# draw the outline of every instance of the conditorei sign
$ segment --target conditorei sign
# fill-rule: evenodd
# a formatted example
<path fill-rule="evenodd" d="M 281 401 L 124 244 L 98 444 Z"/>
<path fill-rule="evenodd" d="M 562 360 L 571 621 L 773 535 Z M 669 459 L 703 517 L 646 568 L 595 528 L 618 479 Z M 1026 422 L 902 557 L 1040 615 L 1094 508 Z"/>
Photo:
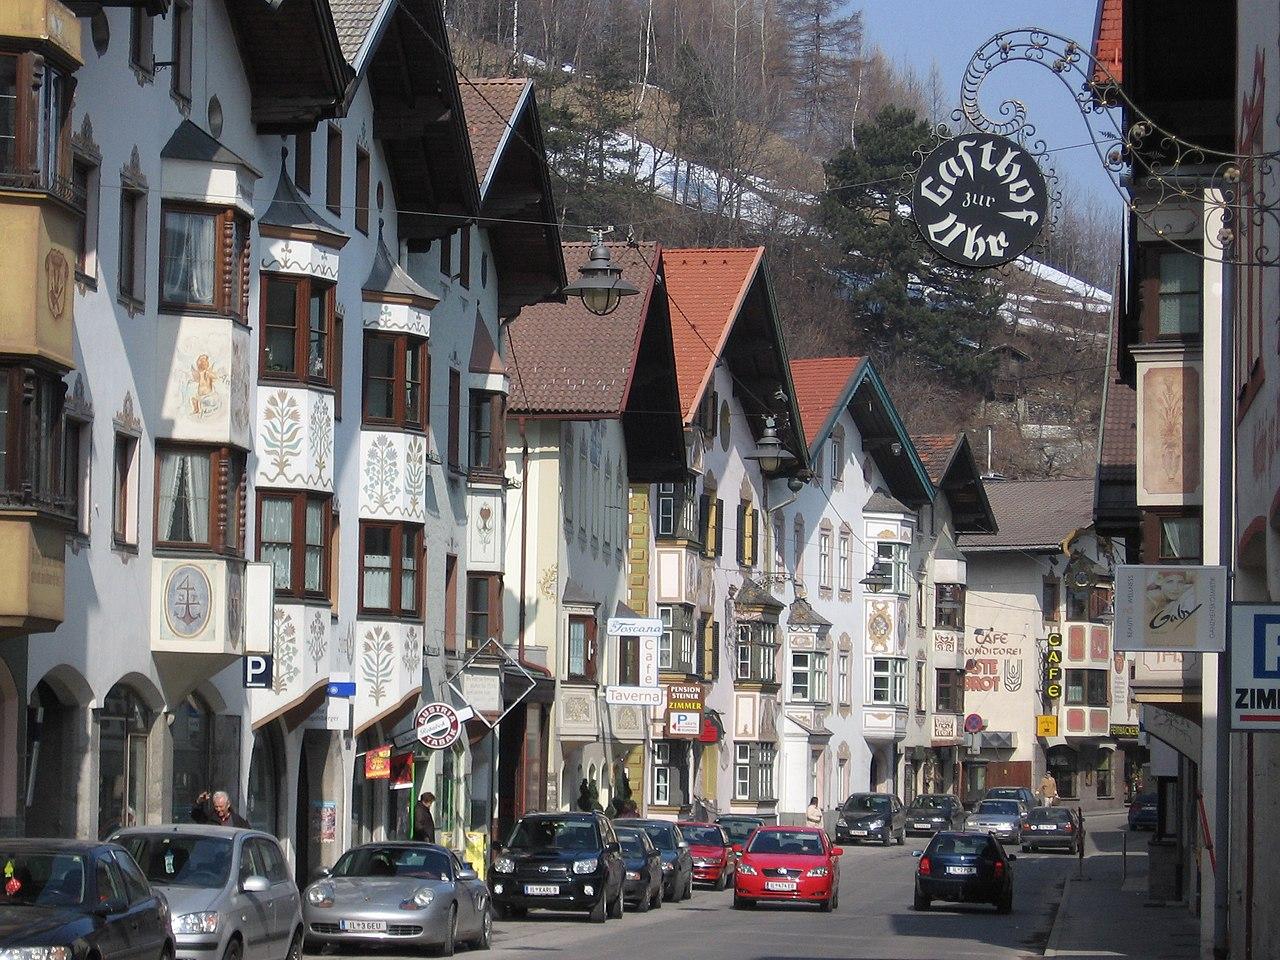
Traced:
<path fill-rule="evenodd" d="M 1226 568 L 1222 566 L 1140 565 L 1119 565 L 1115 575 L 1115 603 L 1114 650 L 1126 651 L 1222 652 L 1225 648 L 1227 619 L 1226 598 Z"/>
<path fill-rule="evenodd" d="M 1043 227 L 1048 212 L 1049 194 L 1045 180 L 1033 156 L 1011 139 L 987 133 L 973 133 L 946 140 L 928 154 L 917 171 L 912 194 L 913 215 L 924 240 L 940 256 L 961 266 L 972 268 L 994 267 L 1017 258 L 1033 244 Z"/>

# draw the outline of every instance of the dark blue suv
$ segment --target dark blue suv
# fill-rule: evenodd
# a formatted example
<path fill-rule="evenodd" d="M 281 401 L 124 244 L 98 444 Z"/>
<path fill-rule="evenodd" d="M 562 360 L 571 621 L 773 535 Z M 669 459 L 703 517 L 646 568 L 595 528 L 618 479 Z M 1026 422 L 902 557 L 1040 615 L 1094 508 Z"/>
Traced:
<path fill-rule="evenodd" d="M 516 825 L 505 845 L 496 845 L 488 883 L 492 900 L 499 917 L 521 917 L 531 908 L 587 912 L 594 923 L 623 916 L 625 865 L 618 839 L 609 820 L 600 813 L 541 813 L 526 815 Z"/>

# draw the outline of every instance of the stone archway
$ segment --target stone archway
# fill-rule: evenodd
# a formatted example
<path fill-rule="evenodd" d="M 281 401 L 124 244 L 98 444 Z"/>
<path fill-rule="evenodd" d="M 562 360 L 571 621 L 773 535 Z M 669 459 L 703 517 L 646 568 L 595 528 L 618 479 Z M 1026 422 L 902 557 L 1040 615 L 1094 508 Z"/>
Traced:
<path fill-rule="evenodd" d="M 96 799 L 93 795 L 91 744 L 92 740 L 89 707 L 93 700 L 93 692 L 85 678 L 71 666 L 64 664 L 51 669 L 33 687 L 28 703 L 30 710 L 27 731 L 26 755 L 29 773 L 28 794 L 20 800 L 25 806 L 24 833 L 32 837 L 72 837 L 92 834 Z"/>

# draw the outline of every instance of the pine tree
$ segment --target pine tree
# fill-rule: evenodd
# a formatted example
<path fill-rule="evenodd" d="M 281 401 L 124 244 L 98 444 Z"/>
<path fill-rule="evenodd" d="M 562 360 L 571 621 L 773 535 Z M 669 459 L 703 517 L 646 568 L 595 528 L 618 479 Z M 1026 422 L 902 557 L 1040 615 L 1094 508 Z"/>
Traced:
<path fill-rule="evenodd" d="M 779 10 L 786 25 L 793 133 L 807 149 L 828 148 L 841 141 L 839 117 L 843 116 L 855 81 L 861 52 L 862 30 L 862 11 L 840 16 L 841 4 L 836 0 L 782 0 Z"/>

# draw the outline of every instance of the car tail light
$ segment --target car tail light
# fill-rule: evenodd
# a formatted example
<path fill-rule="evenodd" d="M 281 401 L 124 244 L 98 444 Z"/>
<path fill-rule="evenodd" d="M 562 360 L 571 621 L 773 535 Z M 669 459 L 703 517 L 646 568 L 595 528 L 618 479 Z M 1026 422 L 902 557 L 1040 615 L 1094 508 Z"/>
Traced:
<path fill-rule="evenodd" d="M 994 864 L 994 875 L 996 879 L 1002 878 L 1004 874 L 1005 866 L 1004 862 L 997 860 Z"/>
<path fill-rule="evenodd" d="M 1074 827 L 1073 822 L 1069 821 L 1065 823 L 1065 832 L 1070 833 L 1074 833 Z"/>
<path fill-rule="evenodd" d="M 921 856 L 919 864 L 919 873 L 922 875 L 927 876 L 931 875 L 932 866 L 928 856 Z"/>

